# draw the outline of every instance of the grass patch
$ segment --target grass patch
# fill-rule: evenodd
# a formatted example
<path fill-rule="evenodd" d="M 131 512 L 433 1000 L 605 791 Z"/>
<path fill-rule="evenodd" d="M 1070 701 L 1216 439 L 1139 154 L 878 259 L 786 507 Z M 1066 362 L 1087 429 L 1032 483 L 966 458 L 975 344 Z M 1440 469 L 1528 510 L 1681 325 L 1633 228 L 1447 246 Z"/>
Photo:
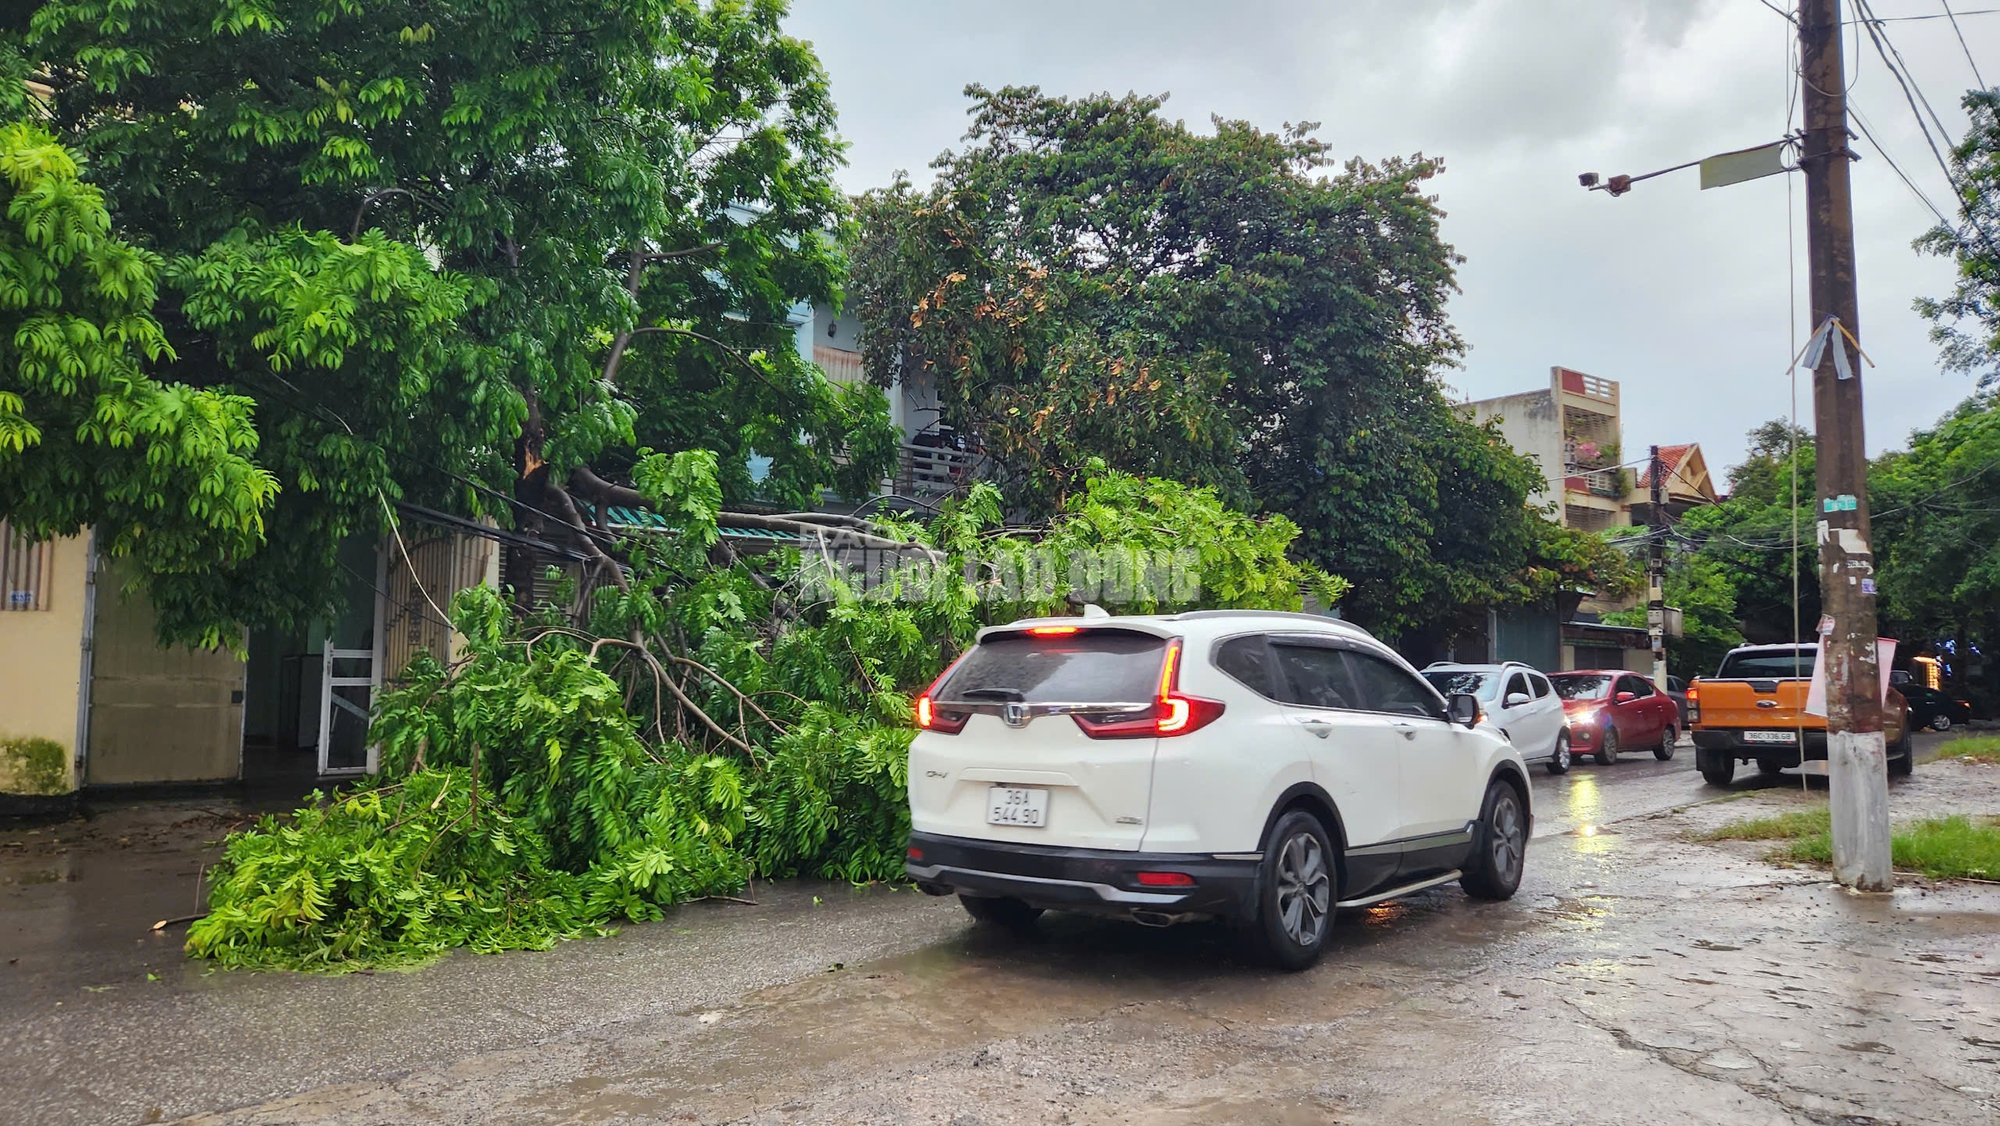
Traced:
<path fill-rule="evenodd" d="M 2000 879 L 2000 818 L 1957 815 L 1919 820 L 1892 834 L 1892 863 L 1897 870 L 1917 872 L 1932 879 Z M 1824 807 L 1735 822 L 1699 835 L 1702 840 L 1788 841 L 1772 852 L 1770 860 L 1824 866 L 1831 864 L 1830 811 Z"/>
<path fill-rule="evenodd" d="M 1940 758 L 1956 758 L 1989 764 L 2000 765 L 2000 737 L 1989 736 L 1955 739 L 1940 748 Z"/>
<path fill-rule="evenodd" d="M 1825 806 L 1812 809 L 1789 812 L 1766 817 L 1735 821 L 1698 835 L 1696 839 L 1712 841 L 1723 840 L 1754 840 L 1758 841 L 1792 839 L 1830 831 L 1830 813 Z"/>
<path fill-rule="evenodd" d="M 1975 818 L 1953 816 L 1924 820 L 1895 835 L 1891 846 L 1895 867 L 1918 871 L 1932 878 L 2000 879 L 2000 819 L 1989 817 Z"/>

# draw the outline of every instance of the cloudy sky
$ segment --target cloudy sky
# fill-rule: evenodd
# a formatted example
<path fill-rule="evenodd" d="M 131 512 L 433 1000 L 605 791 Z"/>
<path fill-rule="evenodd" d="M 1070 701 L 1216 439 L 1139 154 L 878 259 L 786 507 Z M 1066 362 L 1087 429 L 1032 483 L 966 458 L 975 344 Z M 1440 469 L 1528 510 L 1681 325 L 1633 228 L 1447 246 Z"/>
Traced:
<path fill-rule="evenodd" d="M 1204 128 L 1214 114 L 1275 128 L 1287 121 L 1317 121 L 1336 151 L 1369 157 L 1420 152 L 1445 159 L 1438 185 L 1446 237 L 1466 258 L 1453 317 L 1472 350 L 1449 381 L 1463 396 L 1482 397 L 1545 386 L 1553 364 L 1621 381 L 1626 449 L 1698 440 L 1716 471 L 1740 458 L 1749 427 L 1790 412 L 1787 175 L 1702 193 L 1695 169 L 1647 182 L 1618 200 L 1577 187 L 1579 171 L 1635 174 L 1779 138 L 1786 130 L 1791 27 L 1758 0 L 1030 0 L 975 4 L 879 0 L 794 0 L 790 30 L 814 43 L 829 73 L 850 155 L 843 183 L 851 192 L 885 184 L 901 168 L 923 183 L 931 160 L 965 131 L 965 84 L 1035 84 L 1052 93 L 1170 92 L 1167 112 Z M 1911 299 L 1949 289 L 1949 263 L 1917 257 L 1908 244 L 1936 220 L 1863 141 L 1854 184 L 1863 345 L 1880 366 L 1866 373 L 1870 452 L 1900 445 L 1972 390 L 1968 377 L 1941 371 Z M 1950 208 L 1949 189 L 1891 75 L 1850 27 L 1851 104 L 1894 160 L 1938 206 Z M 1974 83 L 1972 66 L 1946 19 L 1890 22 L 1887 32 L 1956 139 L 1965 124 L 1957 99 Z M 2000 13 L 1960 16 L 1973 62 L 2000 83 Z M 1802 180 L 1793 185 L 1800 334 L 1806 330 Z M 1943 0 L 1872 0 L 1881 18 L 1940 15 Z M 1956 12 L 2000 7 L 2000 0 L 1950 0 Z M 1803 382 L 1799 410 L 1810 425 L 1810 381 Z"/>

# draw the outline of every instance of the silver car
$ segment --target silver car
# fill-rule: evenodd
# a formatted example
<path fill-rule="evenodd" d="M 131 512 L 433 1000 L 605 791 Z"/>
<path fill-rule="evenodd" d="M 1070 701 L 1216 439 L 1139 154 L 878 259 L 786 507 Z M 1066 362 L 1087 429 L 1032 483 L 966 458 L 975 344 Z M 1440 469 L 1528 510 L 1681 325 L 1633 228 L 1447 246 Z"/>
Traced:
<path fill-rule="evenodd" d="M 1562 702 L 1544 674 L 1521 662 L 1482 664 L 1439 662 L 1426 667 L 1421 673 L 1444 696 L 1461 693 L 1474 696 L 1481 704 L 1483 721 L 1497 729 L 1514 744 L 1525 761 L 1543 763 L 1551 774 L 1566 774 L 1571 764 L 1570 736 Z"/>

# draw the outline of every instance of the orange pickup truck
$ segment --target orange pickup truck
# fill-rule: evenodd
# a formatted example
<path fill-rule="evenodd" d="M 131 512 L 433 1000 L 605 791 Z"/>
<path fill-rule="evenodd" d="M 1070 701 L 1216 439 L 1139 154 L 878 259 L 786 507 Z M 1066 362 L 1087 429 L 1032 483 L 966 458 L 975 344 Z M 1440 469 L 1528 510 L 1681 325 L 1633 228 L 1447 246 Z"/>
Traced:
<path fill-rule="evenodd" d="M 1715 677 L 1696 679 L 1687 689 L 1687 719 L 1696 748 L 1697 766 L 1707 782 L 1720 786 L 1730 783 L 1738 761 L 1755 762 L 1762 773 L 1772 776 L 1807 759 L 1826 758 L 1826 726 L 1824 717 L 1807 714 L 1803 710 L 1817 653 L 1817 644 L 1744 646 L 1727 653 Z M 1885 697 L 1884 721 L 1889 773 L 1904 776 L 1912 770 L 1913 758 L 1907 702 L 1892 688 Z"/>

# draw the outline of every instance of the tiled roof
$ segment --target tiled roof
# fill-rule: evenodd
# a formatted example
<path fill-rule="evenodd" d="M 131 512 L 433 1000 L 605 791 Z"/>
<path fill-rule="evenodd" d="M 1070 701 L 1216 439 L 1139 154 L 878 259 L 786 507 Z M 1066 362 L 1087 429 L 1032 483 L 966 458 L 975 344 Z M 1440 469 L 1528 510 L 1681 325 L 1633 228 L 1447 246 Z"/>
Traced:
<path fill-rule="evenodd" d="M 656 531 L 671 530 L 672 526 L 667 520 L 651 510 L 630 508 L 621 506 L 609 506 L 606 510 L 607 522 L 612 529 L 622 531 Z M 723 527 L 719 529 L 721 536 L 731 539 L 796 543 L 800 537 L 784 531 L 760 528 L 734 527 Z"/>
<path fill-rule="evenodd" d="M 1659 458 L 1665 469 L 1670 483 L 1689 451 L 1697 448 L 1695 444 L 1659 446 Z M 1651 484 L 1651 467 L 1650 463 L 1637 474 L 1637 488 L 1642 489 L 1649 489 Z"/>

